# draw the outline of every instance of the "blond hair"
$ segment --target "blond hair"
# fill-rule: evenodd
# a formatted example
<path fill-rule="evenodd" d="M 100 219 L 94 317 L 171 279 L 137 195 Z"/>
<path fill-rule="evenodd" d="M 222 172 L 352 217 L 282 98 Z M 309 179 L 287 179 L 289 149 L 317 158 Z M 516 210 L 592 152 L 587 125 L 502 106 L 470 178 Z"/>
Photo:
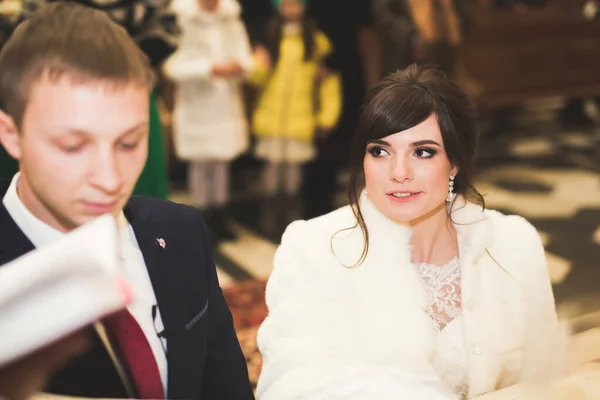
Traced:
<path fill-rule="evenodd" d="M 56 2 L 43 7 L 30 18 L 19 25 L 5 45 L 0 53 L 0 99 L 5 110 L 13 119 L 16 125 L 20 126 L 27 104 L 32 84 L 43 77 L 57 79 L 65 75 L 79 82 L 89 80 L 107 82 L 116 86 L 133 83 L 146 87 L 150 91 L 154 84 L 154 74 L 147 57 L 123 28 L 111 20 L 109 16 L 102 12 L 85 6 L 66 2 Z"/>

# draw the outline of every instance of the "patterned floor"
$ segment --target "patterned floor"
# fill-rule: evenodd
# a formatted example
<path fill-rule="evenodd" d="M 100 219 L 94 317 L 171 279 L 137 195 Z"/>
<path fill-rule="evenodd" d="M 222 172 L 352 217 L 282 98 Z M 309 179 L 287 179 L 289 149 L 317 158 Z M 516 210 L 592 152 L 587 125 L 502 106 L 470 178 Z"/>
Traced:
<path fill-rule="evenodd" d="M 529 105 L 514 116 L 512 127 L 504 132 L 490 134 L 482 138 L 481 158 L 477 187 L 484 194 L 488 208 L 524 216 L 538 229 L 547 250 L 548 266 L 554 287 L 557 304 L 561 317 L 570 321 L 574 333 L 579 333 L 580 343 L 574 347 L 573 356 L 576 362 L 600 358 L 600 328 L 600 324 L 600 127 L 583 130 L 570 130 L 562 128 L 555 121 L 556 99 Z M 230 213 L 235 217 L 235 228 L 240 236 L 238 241 L 219 244 L 216 258 L 219 270 L 219 277 L 232 307 L 243 343 L 256 379 L 261 362 L 255 352 L 255 326 L 261 322 L 265 312 L 262 290 L 271 270 L 277 239 L 269 225 L 268 213 L 260 213 L 265 208 L 259 198 L 249 197 L 234 204 Z M 173 201 L 190 202 L 187 193 L 174 193 Z M 588 110 L 591 116 L 598 117 L 597 109 Z M 340 206 L 345 202 L 340 192 Z"/>

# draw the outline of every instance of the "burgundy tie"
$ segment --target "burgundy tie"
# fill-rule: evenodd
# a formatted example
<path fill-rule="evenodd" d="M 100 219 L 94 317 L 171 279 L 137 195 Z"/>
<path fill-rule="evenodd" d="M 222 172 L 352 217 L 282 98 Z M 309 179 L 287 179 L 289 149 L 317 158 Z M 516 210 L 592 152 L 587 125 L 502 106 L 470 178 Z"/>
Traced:
<path fill-rule="evenodd" d="M 165 395 L 157 363 L 147 339 L 138 323 L 128 310 L 123 310 L 110 316 L 104 320 L 104 324 L 115 343 L 126 366 L 127 366 L 136 388 L 137 395 L 139 399 L 164 399 Z"/>

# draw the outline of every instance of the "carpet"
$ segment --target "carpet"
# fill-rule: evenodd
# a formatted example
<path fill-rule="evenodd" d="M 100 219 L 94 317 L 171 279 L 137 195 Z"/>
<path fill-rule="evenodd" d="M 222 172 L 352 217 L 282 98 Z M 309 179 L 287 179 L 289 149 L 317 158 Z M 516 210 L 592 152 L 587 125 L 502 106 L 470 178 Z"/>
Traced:
<path fill-rule="evenodd" d="M 230 308 L 232 315 L 235 329 L 247 362 L 250 381 L 255 390 L 262 367 L 262 357 L 258 349 L 256 339 L 257 330 L 266 317 L 268 312 L 265 302 L 265 296 L 266 280 L 246 280 L 244 281 L 234 282 L 223 287 L 224 296 Z"/>

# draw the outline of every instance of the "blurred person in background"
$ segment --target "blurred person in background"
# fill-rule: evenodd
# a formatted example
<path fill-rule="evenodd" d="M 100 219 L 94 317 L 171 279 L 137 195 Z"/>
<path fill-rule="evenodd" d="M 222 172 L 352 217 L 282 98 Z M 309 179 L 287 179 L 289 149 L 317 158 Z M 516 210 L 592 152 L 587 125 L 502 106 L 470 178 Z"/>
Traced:
<path fill-rule="evenodd" d="M 240 18 L 240 6 L 236 0 L 174 0 L 173 5 L 183 32 L 178 50 L 164 64 L 165 75 L 176 83 L 176 91 L 173 128 L 175 151 L 178 158 L 189 162 L 188 185 L 195 206 L 201 211 L 218 239 L 233 240 L 235 235 L 228 225 L 226 208 L 230 199 L 230 162 L 248 149 L 248 129 L 241 89 L 242 80 L 251 72 L 252 58 L 249 40 L 243 23 Z"/>
<path fill-rule="evenodd" d="M 124 27 L 148 57 L 158 75 L 162 64 L 176 49 L 179 32 L 175 15 L 170 8 L 171 0 L 159 0 L 155 1 L 143 0 L 77 0 L 76 2 L 105 12 L 116 22 Z M 163 134 L 163 128 L 160 116 L 158 102 L 158 88 L 151 93 L 149 113 L 151 122 L 147 162 L 133 194 L 164 199 L 168 198 L 168 184 L 166 158 Z M 60 0 L 23 0 L 23 18 L 27 18 L 45 4 Z"/>
<path fill-rule="evenodd" d="M 327 61 L 328 69 L 340 72 L 342 86 L 342 109 L 338 124 L 328 135 L 316 141 L 316 158 L 305 165 L 302 189 L 302 198 L 304 206 L 304 217 L 312 217 L 328 212 L 336 207 L 335 196 L 338 192 L 338 179 L 342 170 L 346 164 L 351 138 L 358 120 L 359 107 L 364 100 L 366 90 L 377 82 L 382 76 L 382 43 L 374 23 L 371 10 L 371 0 L 318 0 L 307 3 L 307 14 L 316 21 L 317 27 L 324 32 L 332 44 L 333 52 Z M 253 43 L 264 43 L 266 34 L 265 23 L 273 13 L 270 0 L 240 0 L 244 10 L 243 17 L 249 29 Z"/>
<path fill-rule="evenodd" d="M 272 0 L 278 11 L 267 24 L 264 47 L 259 47 L 252 82 L 260 88 L 260 95 L 253 117 L 253 131 L 257 138 L 254 152 L 256 157 L 266 162 L 262 179 L 266 195 L 273 200 L 283 194 L 289 207 L 300 190 L 303 177 L 303 165 L 316 158 L 317 152 L 315 143 L 327 137 L 338 121 L 341 109 L 341 85 L 339 75 L 325 64 L 333 50 L 330 42 L 305 13 L 306 0 Z"/>

